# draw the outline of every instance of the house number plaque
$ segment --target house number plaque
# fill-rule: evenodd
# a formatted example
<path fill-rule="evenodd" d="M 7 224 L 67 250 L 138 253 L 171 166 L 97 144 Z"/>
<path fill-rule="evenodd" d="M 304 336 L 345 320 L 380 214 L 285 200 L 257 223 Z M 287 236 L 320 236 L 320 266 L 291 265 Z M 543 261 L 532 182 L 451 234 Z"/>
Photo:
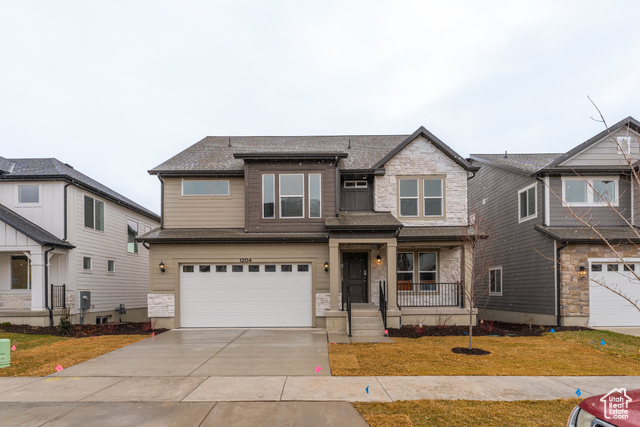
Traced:
<path fill-rule="evenodd" d="M 252 259 L 250 258 L 240 258 L 240 263 L 251 263 L 252 261 Z"/>

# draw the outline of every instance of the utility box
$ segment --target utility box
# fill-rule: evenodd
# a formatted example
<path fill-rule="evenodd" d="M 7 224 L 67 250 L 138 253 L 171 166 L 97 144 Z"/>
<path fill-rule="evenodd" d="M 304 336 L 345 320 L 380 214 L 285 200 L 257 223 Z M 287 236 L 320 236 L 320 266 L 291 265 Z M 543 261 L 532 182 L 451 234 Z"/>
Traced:
<path fill-rule="evenodd" d="M 80 308 L 83 309 L 90 309 L 91 307 L 91 292 L 89 291 L 80 291 Z"/>
<path fill-rule="evenodd" d="M 10 352 L 11 342 L 9 339 L 0 339 L 0 368 L 10 367 L 10 362 L 11 356 Z"/>

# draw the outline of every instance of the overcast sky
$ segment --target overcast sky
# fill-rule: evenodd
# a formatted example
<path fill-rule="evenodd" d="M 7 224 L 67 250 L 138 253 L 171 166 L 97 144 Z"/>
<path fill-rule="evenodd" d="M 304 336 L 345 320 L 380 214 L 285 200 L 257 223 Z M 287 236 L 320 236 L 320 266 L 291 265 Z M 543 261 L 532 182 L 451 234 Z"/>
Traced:
<path fill-rule="evenodd" d="M 160 197 L 158 180 L 145 172 L 208 135 L 410 134 L 423 125 L 464 157 L 474 153 L 531 152 L 565 152 L 604 129 L 590 118 L 598 115 L 586 96 L 592 97 L 611 125 L 629 115 L 640 118 L 640 34 L 638 1 L 343 1 L 90 1 L 0 1 L 0 157 L 55 157 L 159 214 Z"/>

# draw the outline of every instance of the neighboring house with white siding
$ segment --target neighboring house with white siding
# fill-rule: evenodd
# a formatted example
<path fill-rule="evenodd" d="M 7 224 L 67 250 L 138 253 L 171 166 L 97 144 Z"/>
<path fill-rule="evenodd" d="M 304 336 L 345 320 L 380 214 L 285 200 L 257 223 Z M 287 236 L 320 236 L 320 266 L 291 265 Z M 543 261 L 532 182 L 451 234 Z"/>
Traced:
<path fill-rule="evenodd" d="M 57 323 L 61 306 L 70 307 L 73 322 L 91 323 L 118 320 L 145 320 L 147 315 L 148 271 L 148 250 L 136 242 L 136 237 L 151 230 L 159 225 L 159 216 L 56 159 L 7 159 L 0 156 L 0 322 L 25 323 L 35 325 L 48 325 L 53 314 Z M 114 310 L 123 304 L 128 312 L 122 316 Z M 81 294 L 90 297 L 81 305 Z"/>
<path fill-rule="evenodd" d="M 423 127 L 410 135 L 243 137 L 207 137 L 151 170 L 162 182 L 162 226 L 138 239 L 151 245 L 149 315 L 163 327 L 246 327 L 277 326 L 326 327 L 329 332 L 348 331 L 349 312 L 354 315 L 353 333 L 383 333 L 380 312 L 386 314 L 390 328 L 406 324 L 464 323 L 469 320 L 463 286 L 468 286 L 471 271 L 467 208 L 467 181 L 477 169 Z M 353 306 L 350 311 L 346 295 Z"/>
<path fill-rule="evenodd" d="M 490 272 L 483 285 L 490 285 L 490 295 L 480 314 L 485 319 L 523 323 L 578 326 L 640 326 L 640 312 L 620 296 L 598 284 L 603 283 L 638 301 L 640 297 L 640 283 L 630 270 L 640 271 L 639 192 L 631 177 L 631 164 L 637 169 L 640 158 L 640 123 L 632 117 L 628 117 L 565 153 L 503 154 L 471 154 L 471 163 L 482 168 L 469 185 L 470 204 L 486 216 L 485 222 L 491 223 Z M 611 243 L 615 251 L 603 242 L 602 237 L 576 219 L 570 211 L 583 218 Z"/>

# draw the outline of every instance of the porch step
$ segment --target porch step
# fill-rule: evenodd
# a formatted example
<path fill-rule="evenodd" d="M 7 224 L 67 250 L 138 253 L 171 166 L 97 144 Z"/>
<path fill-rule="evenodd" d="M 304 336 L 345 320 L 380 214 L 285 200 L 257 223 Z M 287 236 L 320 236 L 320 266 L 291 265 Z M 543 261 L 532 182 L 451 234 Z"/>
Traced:
<path fill-rule="evenodd" d="M 353 337 L 374 336 L 380 337 L 384 336 L 384 327 L 381 315 L 378 311 L 377 316 L 352 316 L 351 327 L 352 329 L 351 334 Z"/>

